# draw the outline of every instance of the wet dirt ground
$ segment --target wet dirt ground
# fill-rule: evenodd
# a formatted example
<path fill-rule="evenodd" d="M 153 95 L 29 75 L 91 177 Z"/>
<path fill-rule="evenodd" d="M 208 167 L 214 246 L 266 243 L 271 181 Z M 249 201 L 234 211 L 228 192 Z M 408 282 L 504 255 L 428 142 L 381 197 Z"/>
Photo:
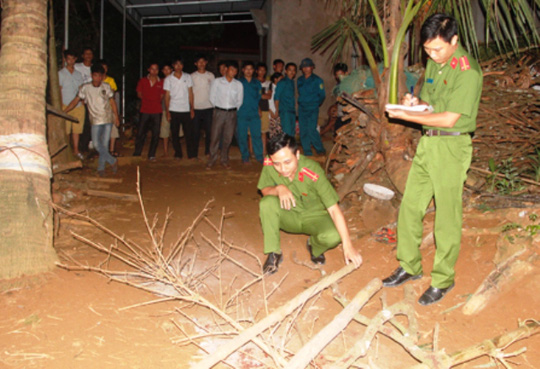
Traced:
<path fill-rule="evenodd" d="M 182 334 L 176 323 L 185 320 L 176 310 L 180 305 L 190 317 L 209 317 L 204 309 L 173 301 L 130 307 L 160 298 L 147 292 L 109 280 L 101 274 L 58 268 L 40 277 L 22 279 L 21 287 L 1 291 L 0 300 L 0 368 L 187 368 L 205 355 L 195 345 L 181 346 L 175 343 Z M 223 222 L 222 236 L 264 260 L 258 213 L 259 196 L 256 189 L 260 164 L 242 165 L 237 148 L 232 147 L 232 170 L 217 167 L 211 171 L 205 170 L 205 161 L 174 160 L 161 157 L 155 162 L 124 157 L 119 172 L 114 178 L 122 178 L 122 183 L 110 183 L 99 188 L 107 191 L 136 194 L 137 170 L 139 166 L 141 189 L 149 218 L 158 213 L 161 222 L 168 208 L 172 213 L 164 244 L 171 243 L 187 228 L 209 200 L 213 199 L 208 217 L 216 224 L 220 224 L 222 211 L 231 213 Z M 516 329 L 520 321 L 540 318 L 540 277 L 537 272 L 529 275 L 510 290 L 500 294 L 481 314 L 465 316 L 460 307 L 491 271 L 499 233 L 493 230 L 516 218 L 523 208 L 484 213 L 470 207 L 464 210 L 464 232 L 461 252 L 456 268 L 456 286 L 440 303 L 426 307 L 414 303 L 419 325 L 419 344 L 430 348 L 434 326 L 439 323 L 438 347 L 452 353 Z M 366 202 L 369 209 L 361 211 L 353 206 L 346 210 L 354 245 L 363 254 L 364 264 L 340 282 L 339 291 L 350 299 L 374 278 L 384 278 L 397 267 L 393 245 L 377 242 L 371 234 L 376 228 L 393 222 L 386 211 L 375 211 L 386 206 L 375 199 Z M 305 246 L 307 236 L 282 234 L 283 261 L 277 274 L 265 278 L 268 289 L 277 288 L 268 299 L 268 310 L 274 310 L 319 280 L 322 273 L 297 263 L 310 263 Z M 73 209 L 87 209 L 89 215 L 114 231 L 144 245 L 149 242 L 138 202 L 88 196 L 77 186 L 71 185 L 72 196 L 63 203 Z M 63 218 L 55 244 L 60 260 L 66 264 L 103 265 L 106 260 L 116 268 L 126 268 L 73 237 L 71 231 L 106 245 L 111 239 L 96 228 L 70 218 Z M 309 304 L 309 310 L 300 323 L 304 328 L 304 339 L 309 339 L 341 310 L 329 289 Z M 375 339 L 370 355 L 380 368 L 408 368 L 416 363 L 399 345 L 380 335 Z M 512 344 L 506 352 L 515 352 L 526 346 L 528 351 L 506 360 L 515 368 L 540 368 L 540 334 Z M 354 323 L 326 349 L 316 362 L 322 368 L 350 347 L 363 332 L 362 326 Z M 380 290 L 361 311 L 371 317 L 381 310 L 380 297 L 384 294 L 389 305 L 403 299 L 403 287 Z M 411 283 L 417 298 L 429 285 L 434 246 L 430 245 L 423 250 L 424 278 Z M 328 251 L 324 270 L 329 273 L 344 267 L 342 248 Z M 90 167 L 64 176 L 66 183 L 90 184 L 85 178 L 95 175 Z M 503 366 L 484 356 L 457 368 L 494 368 Z M 259 317 L 262 306 L 260 295 L 254 292 L 250 300 Z M 212 234 L 212 229 L 203 225 L 193 233 L 199 241 L 201 233 Z M 434 214 L 427 214 L 425 222 L 426 234 L 432 229 Z M 238 259 L 253 266 L 251 257 L 239 254 Z M 207 290 L 217 295 L 217 286 L 208 281 Z M 260 367 L 244 362 L 236 367 Z M 540 209 L 524 209 L 529 213 L 540 214 Z"/>

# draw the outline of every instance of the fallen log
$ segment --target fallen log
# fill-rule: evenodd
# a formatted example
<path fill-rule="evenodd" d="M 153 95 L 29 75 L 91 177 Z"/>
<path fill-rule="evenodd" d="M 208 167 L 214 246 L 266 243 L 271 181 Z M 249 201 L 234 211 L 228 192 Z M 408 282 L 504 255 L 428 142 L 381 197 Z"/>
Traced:
<path fill-rule="evenodd" d="M 540 322 L 533 320 L 528 320 L 515 330 L 494 338 L 486 340 L 480 343 L 462 350 L 452 353 L 448 358 L 450 364 L 446 367 L 449 368 L 461 364 L 485 355 L 496 357 L 501 353 L 499 352 L 518 340 L 525 339 L 540 332 Z M 424 364 L 417 364 L 409 369 L 431 369 L 434 367 Z"/>
<path fill-rule="evenodd" d="M 86 194 L 90 196 L 102 197 L 114 199 L 118 200 L 135 201 L 139 201 L 138 196 L 134 194 L 121 193 L 105 191 L 95 190 L 88 190 L 87 189 Z"/>
<path fill-rule="evenodd" d="M 86 177 L 81 177 L 82 180 L 87 181 L 97 182 L 110 183 L 121 183 L 123 182 L 123 178 L 108 178 L 98 177 L 84 176 Z"/>
<path fill-rule="evenodd" d="M 82 168 L 83 164 L 80 160 L 75 161 L 67 163 L 62 163 L 54 164 L 53 167 L 53 174 L 56 174 L 64 172 L 70 170 L 80 168 Z"/>
<path fill-rule="evenodd" d="M 424 350 L 417 346 L 417 336 L 413 337 L 409 335 L 404 335 L 405 331 L 401 332 L 389 325 L 383 325 L 378 327 L 378 332 L 379 332 L 388 337 L 400 345 L 416 359 L 422 362 L 427 362 L 431 360 L 431 356 L 430 352 Z M 364 315 L 357 313 L 354 318 L 355 321 L 363 325 L 368 326 L 371 324 L 372 320 Z M 336 299 L 341 305 L 346 306 L 346 303 L 340 298 L 335 297 Z M 405 295 L 409 294 L 407 290 L 408 286 L 405 286 Z M 396 322 L 391 321 L 395 326 Z"/>
<path fill-rule="evenodd" d="M 231 354 L 266 330 L 282 320 L 301 306 L 308 300 L 317 294 L 342 278 L 355 270 L 355 266 L 351 263 L 334 273 L 326 276 L 318 282 L 294 298 L 254 325 L 244 330 L 236 337 L 229 342 L 223 345 L 210 356 L 207 357 L 192 367 L 192 369 L 208 369 L 213 367 L 226 358 Z"/>
<path fill-rule="evenodd" d="M 404 291 L 404 299 L 388 308 L 384 307 L 374 318 L 370 319 L 364 317 L 359 314 L 355 315 L 355 319 L 368 326 L 362 338 L 357 341 L 347 352 L 335 361 L 329 369 L 334 369 L 349 368 L 361 357 L 365 357 L 376 334 L 380 332 L 395 340 L 399 344 L 414 357 L 423 362 L 433 363 L 434 359 L 429 353 L 424 351 L 416 345 L 416 338 L 418 334 L 418 324 L 413 306 L 415 296 L 412 286 L 406 285 Z M 394 321 L 393 318 L 398 315 L 403 315 L 407 317 L 408 321 L 408 327 L 402 330 L 401 325 Z M 390 322 L 399 327 L 400 333 L 394 329 L 389 327 L 385 327 L 385 323 Z"/>
<path fill-rule="evenodd" d="M 306 368 L 313 359 L 347 326 L 354 317 L 370 299 L 370 298 L 382 288 L 382 281 L 376 278 L 360 291 L 356 295 L 350 303 L 327 325 L 306 344 L 303 346 L 289 362 L 285 369 L 301 369 Z"/>
<path fill-rule="evenodd" d="M 493 271 L 489 274 L 462 308 L 462 312 L 466 315 L 471 315 L 476 314 L 483 310 L 494 297 L 501 292 L 502 289 L 507 289 L 511 283 L 516 283 L 534 270 L 532 263 L 528 260 L 537 255 L 533 248 L 524 248 L 497 265 Z M 526 260 L 521 260 L 521 258 Z"/>

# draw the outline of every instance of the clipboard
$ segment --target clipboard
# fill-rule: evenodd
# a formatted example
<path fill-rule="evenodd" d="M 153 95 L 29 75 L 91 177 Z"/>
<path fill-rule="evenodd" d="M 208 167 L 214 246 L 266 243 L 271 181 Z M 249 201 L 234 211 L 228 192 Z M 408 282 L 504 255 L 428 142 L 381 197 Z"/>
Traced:
<path fill-rule="evenodd" d="M 386 104 L 385 107 L 386 110 L 402 110 L 410 112 L 423 113 L 431 113 L 433 110 L 433 108 L 430 104 L 429 106 L 424 104 L 417 105 L 411 106 L 395 104 Z"/>

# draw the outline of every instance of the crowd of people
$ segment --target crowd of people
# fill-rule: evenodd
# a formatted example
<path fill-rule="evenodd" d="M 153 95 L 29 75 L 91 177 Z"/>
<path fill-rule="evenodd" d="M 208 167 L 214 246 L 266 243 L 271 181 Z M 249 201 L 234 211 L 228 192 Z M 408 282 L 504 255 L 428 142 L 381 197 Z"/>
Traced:
<path fill-rule="evenodd" d="M 183 157 L 179 136 L 182 127 L 185 137 L 187 158 L 197 159 L 201 131 L 205 132 L 205 153 L 208 157 L 206 168 L 210 170 L 219 161 L 222 166 L 229 168 L 229 149 L 234 136 L 237 140 L 243 163 L 250 164 L 250 145 L 255 160 L 263 165 L 257 188 L 262 195 L 259 211 L 264 239 L 264 253 L 268 256 L 262 268 L 265 274 L 276 273 L 283 259 L 279 231 L 309 235 L 306 245 L 313 263 L 324 264 L 326 251 L 342 243 L 345 262 L 360 266 L 363 258 L 352 245 L 346 221 L 338 204 L 339 198 L 320 165 L 308 156 L 325 153 L 317 127 L 319 108 L 325 97 L 324 82 L 313 73 L 315 66 L 310 58 L 303 59 L 299 67 L 302 73 L 295 83 L 298 65 L 277 59 L 273 64 L 274 73 L 268 79 L 266 65 L 246 62 L 242 65 L 242 76 L 238 80 L 239 65 L 233 61 L 219 63 L 219 78 L 206 70 L 208 61 L 203 54 L 195 60 L 196 71 L 191 74 L 184 73 L 184 61 L 179 58 L 163 68 L 164 79 L 159 78 L 159 64 L 150 63 L 148 73 L 137 85 L 137 94 L 141 100 L 140 117 L 134 155 L 141 156 L 148 131 L 153 133 L 147 157 L 154 161 L 160 136 L 164 138 L 164 150 L 167 154 L 167 137 L 171 138 L 176 160 Z M 455 265 L 459 252 L 461 236 L 463 186 L 472 156 L 471 135 L 474 131 L 482 87 L 482 72 L 478 63 L 459 45 L 457 23 L 453 17 L 443 14 L 434 14 L 427 19 L 421 29 L 421 42 L 429 58 L 420 95 L 405 94 L 401 107 L 387 107 L 388 117 L 422 126 L 423 134 L 418 144 L 401 203 L 397 225 L 397 269 L 382 282 L 385 287 L 393 287 L 422 278 L 423 272 L 419 248 L 422 238 L 423 218 L 427 207 L 434 197 L 437 206 L 434 232 L 437 245 L 430 286 L 419 299 L 420 304 L 429 305 L 440 301 L 455 285 Z M 77 116 L 80 123 L 67 123 L 67 130 L 72 133 L 75 154 L 80 155 L 77 144 L 85 119 L 84 100 L 92 127 L 92 139 L 99 154 L 98 173 L 104 176 L 106 163 L 117 171 L 117 160 L 110 152 L 109 141 L 113 127 L 119 124 L 117 105 L 114 98 L 114 83 L 107 82 L 107 64 L 103 61 L 92 64 L 91 50 L 84 50 L 82 63 L 76 64 L 75 54 L 65 51 L 66 67 L 59 72 L 65 111 Z M 337 108 L 331 119 L 333 127 L 345 124 L 343 113 Z M 334 67 L 336 79 L 347 73 L 347 65 L 339 64 Z M 296 116 L 303 156 L 296 142 Z M 425 112 L 410 111 L 412 106 L 421 107 Z M 268 145 L 262 144 L 268 134 Z"/>
<path fill-rule="evenodd" d="M 311 156 L 314 148 L 317 155 L 324 155 L 325 151 L 320 136 L 318 126 L 319 108 L 326 97 L 323 80 L 313 73 L 315 66 L 310 58 L 303 59 L 299 67 L 294 63 L 276 59 L 273 63 L 273 73 L 269 76 L 266 64 L 247 61 L 240 67 L 236 61 L 223 61 L 218 63 L 218 76 L 207 70 L 208 58 L 200 53 L 195 59 L 196 72 L 184 73 L 184 62 L 181 57 L 161 66 L 153 62 L 147 66 L 147 75 L 139 80 L 136 89 L 137 95 L 140 100 L 140 111 L 136 132 L 134 156 L 141 156 L 149 130 L 152 134 L 148 151 L 148 160 L 155 161 L 160 137 L 163 141 L 163 155 L 168 157 L 170 140 L 176 160 L 184 157 L 180 137 L 184 137 L 186 146 L 185 153 L 188 159 L 199 160 L 199 143 L 204 133 L 204 152 L 207 157 L 207 168 L 211 169 L 218 160 L 223 167 L 229 168 L 229 149 L 235 138 L 244 164 L 250 164 L 252 159 L 263 164 L 267 138 L 282 131 L 294 137 L 299 133 L 304 155 Z M 89 142 L 80 140 L 90 130 L 91 144 L 99 153 L 101 161 L 113 165 L 110 157 L 117 157 L 116 143 L 119 133 L 116 122 L 118 113 L 117 87 L 113 78 L 107 75 L 108 67 L 106 60 L 93 61 L 93 51 L 87 47 L 82 54 L 82 61 L 78 63 L 76 55 L 69 49 L 64 52 L 64 67 L 59 73 L 64 108 L 77 118 L 79 122 L 67 122 L 67 133 L 71 135 L 74 154 L 82 160 Z M 84 91 L 92 91 L 91 96 L 98 94 L 108 98 L 100 100 L 86 95 Z M 335 69 L 336 78 L 343 69 L 343 64 L 338 64 Z M 97 174 L 105 175 L 104 167 L 99 165 Z M 303 75 L 295 80 L 299 68 Z"/>

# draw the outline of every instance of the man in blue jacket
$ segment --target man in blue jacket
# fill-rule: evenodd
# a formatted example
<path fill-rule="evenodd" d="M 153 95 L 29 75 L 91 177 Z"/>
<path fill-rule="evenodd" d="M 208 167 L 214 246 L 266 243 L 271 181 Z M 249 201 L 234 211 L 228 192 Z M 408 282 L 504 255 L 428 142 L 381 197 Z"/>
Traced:
<path fill-rule="evenodd" d="M 301 61 L 300 68 L 304 75 L 297 80 L 298 98 L 298 108 L 300 135 L 301 142 L 305 156 L 312 156 L 311 145 L 319 155 L 326 154 L 319 133 L 317 130 L 319 107 L 325 99 L 325 93 L 323 80 L 318 76 L 312 73 L 315 67 L 313 62 L 310 58 L 306 58 Z"/>
<path fill-rule="evenodd" d="M 256 160 L 262 164 L 263 160 L 263 152 L 261 134 L 261 121 L 259 113 L 259 101 L 261 98 L 261 92 L 262 86 L 259 80 L 253 78 L 254 68 L 254 62 L 248 61 L 243 64 L 243 77 L 239 79 L 243 86 L 243 101 L 237 115 L 238 121 L 236 133 L 239 147 L 241 152 L 242 160 L 244 164 L 249 164 L 250 160 L 250 156 L 248 142 L 248 128 L 250 133 L 252 142 L 253 150 Z"/>
<path fill-rule="evenodd" d="M 276 109 L 279 115 L 283 132 L 292 137 L 296 136 L 295 127 L 296 129 L 296 113 L 295 90 L 294 78 L 295 78 L 297 71 L 297 66 L 293 63 L 287 63 L 285 70 L 285 78 L 278 82 L 274 96 L 274 101 Z"/>

